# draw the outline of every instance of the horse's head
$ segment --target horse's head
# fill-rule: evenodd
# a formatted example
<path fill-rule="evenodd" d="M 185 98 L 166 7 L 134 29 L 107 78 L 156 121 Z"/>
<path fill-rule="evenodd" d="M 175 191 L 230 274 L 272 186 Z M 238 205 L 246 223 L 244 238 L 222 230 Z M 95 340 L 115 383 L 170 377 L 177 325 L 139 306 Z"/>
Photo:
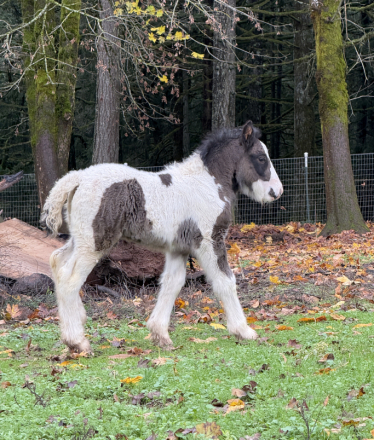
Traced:
<path fill-rule="evenodd" d="M 270 159 L 267 148 L 259 139 L 261 133 L 259 129 L 253 126 L 252 121 L 248 121 L 244 126 L 239 140 L 240 146 L 243 150 L 243 154 L 237 164 L 236 175 L 236 179 L 239 191 L 256 201 L 262 203 L 272 202 L 280 197 L 283 192 L 283 187 Z"/>

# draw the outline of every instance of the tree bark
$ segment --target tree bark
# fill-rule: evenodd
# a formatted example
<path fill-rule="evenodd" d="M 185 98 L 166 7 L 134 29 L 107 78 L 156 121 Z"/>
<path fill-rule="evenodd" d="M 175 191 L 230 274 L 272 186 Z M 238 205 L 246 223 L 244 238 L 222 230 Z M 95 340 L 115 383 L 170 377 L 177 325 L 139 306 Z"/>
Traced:
<path fill-rule="evenodd" d="M 341 28 L 340 3 L 335 0 L 319 0 L 311 0 L 312 18 L 315 33 L 317 66 L 316 77 L 319 96 L 319 108 L 324 156 L 324 173 L 326 193 L 327 222 L 321 234 L 325 236 L 347 230 L 353 230 L 358 233 L 364 233 L 369 231 L 363 219 L 358 203 L 352 169 L 348 135 L 348 118 L 347 114 L 348 96 L 346 81 L 346 66 L 343 51 Z"/>
<path fill-rule="evenodd" d="M 60 30 L 59 41 L 58 60 L 56 101 L 57 133 L 57 151 L 59 171 L 59 176 L 62 176 L 68 172 L 68 166 L 71 141 L 72 125 L 74 116 L 75 100 L 76 69 L 78 58 L 78 48 L 80 36 L 79 32 L 80 16 L 80 12 L 70 12 L 69 9 L 79 11 L 81 7 L 81 0 L 63 0 L 61 4 L 62 5 L 60 22 L 64 23 Z"/>
<path fill-rule="evenodd" d="M 212 59 L 208 53 L 205 59 L 204 57 L 202 73 L 203 77 L 203 104 L 202 127 L 202 132 L 204 133 L 212 131 L 212 93 L 213 71 L 213 66 Z M 204 39 L 204 44 L 208 45 L 210 42 L 206 36 Z"/>
<path fill-rule="evenodd" d="M 315 149 L 315 120 L 313 100 L 314 92 L 312 77 L 309 66 L 309 60 L 304 61 L 296 61 L 294 64 L 294 153 L 295 157 L 303 156 L 304 152 L 308 152 L 311 156 Z M 302 58 L 310 54 L 314 49 L 313 27 L 310 15 L 307 11 L 306 13 L 297 15 L 294 22 L 294 60 Z M 300 0 L 294 3 L 296 10 L 307 10 L 309 5 L 309 0 Z"/>
<path fill-rule="evenodd" d="M 26 53 L 25 61 L 27 98 L 31 144 L 33 152 L 36 178 L 38 187 L 39 201 L 42 208 L 49 192 L 55 182 L 67 172 L 68 157 L 70 145 L 72 119 L 74 110 L 75 70 L 77 59 L 80 13 L 69 13 L 66 7 L 79 10 L 81 5 L 80 0 L 63 0 L 61 4 L 60 23 L 62 27 L 60 35 L 61 41 L 51 35 L 57 24 L 57 19 L 54 3 L 44 0 L 22 0 L 22 9 L 23 23 L 29 23 L 34 16 L 47 6 L 46 12 L 31 25 L 27 26 L 24 31 L 23 46 Z M 57 47 L 59 47 L 58 55 L 59 59 L 57 68 L 55 63 Z"/>
<path fill-rule="evenodd" d="M 185 157 L 189 155 L 190 151 L 190 146 L 189 123 L 189 77 L 187 71 L 184 70 L 183 73 L 183 154 Z"/>
<path fill-rule="evenodd" d="M 235 15 L 232 8 L 235 8 L 236 3 L 235 0 L 227 0 L 226 4 L 214 2 L 214 8 L 216 11 L 216 20 L 213 40 L 215 48 L 213 52 L 215 59 L 213 63 L 213 82 L 212 105 L 212 129 L 228 127 L 235 127 L 235 87 L 236 77 L 235 54 Z"/>
<path fill-rule="evenodd" d="M 103 32 L 98 38 L 97 47 L 97 90 L 94 141 L 92 164 L 118 162 L 119 156 L 119 128 L 120 106 L 119 49 L 117 37 L 118 33 L 118 29 L 111 5 L 108 0 L 100 0 L 100 5 L 101 9 L 100 14 Z"/>

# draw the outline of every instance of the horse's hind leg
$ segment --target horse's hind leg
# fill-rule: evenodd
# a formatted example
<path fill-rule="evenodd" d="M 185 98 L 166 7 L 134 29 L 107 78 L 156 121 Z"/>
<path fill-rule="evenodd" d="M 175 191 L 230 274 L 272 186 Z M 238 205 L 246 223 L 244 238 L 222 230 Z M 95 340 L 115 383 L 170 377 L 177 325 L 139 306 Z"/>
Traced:
<path fill-rule="evenodd" d="M 75 350 L 87 352 L 91 351 L 89 342 L 84 335 L 84 324 L 86 320 L 86 313 L 82 302 L 79 293 L 81 287 L 88 275 L 96 264 L 101 255 L 87 248 L 77 248 L 71 240 L 67 246 L 54 252 L 51 257 L 51 265 L 54 279 L 59 312 L 61 334 L 61 338 L 66 345 Z"/>
<path fill-rule="evenodd" d="M 156 305 L 147 323 L 147 326 L 151 333 L 152 340 L 159 345 L 164 346 L 171 346 L 173 345 L 168 332 L 168 327 L 171 313 L 175 299 L 183 286 L 185 282 L 186 274 L 186 266 L 187 256 L 178 254 L 167 253 L 165 256 L 165 265 L 160 282 L 161 286 Z"/>

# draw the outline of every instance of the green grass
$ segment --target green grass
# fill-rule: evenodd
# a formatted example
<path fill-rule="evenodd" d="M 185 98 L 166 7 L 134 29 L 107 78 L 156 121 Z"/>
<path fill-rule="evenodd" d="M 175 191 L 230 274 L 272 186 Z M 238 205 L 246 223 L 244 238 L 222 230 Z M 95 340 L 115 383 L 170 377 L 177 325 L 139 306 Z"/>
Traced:
<path fill-rule="evenodd" d="M 148 333 L 145 328 L 129 329 L 125 321 L 111 321 L 105 328 L 89 320 L 87 328 L 95 353 L 93 358 L 81 358 L 66 366 L 56 375 L 52 375 L 52 366 L 60 363 L 49 360 L 51 356 L 61 354 L 64 347 L 58 344 L 58 326 L 50 323 L 8 329 L 7 336 L 0 336 L 0 352 L 10 348 L 15 351 L 9 360 L 6 353 L 0 354 L 0 383 L 9 381 L 11 386 L 0 388 L 0 440 L 87 438 L 84 434 L 90 427 L 94 439 L 115 439 L 125 435 L 132 440 L 144 440 L 154 432 L 161 439 L 166 439 L 169 430 L 174 432 L 180 428 L 191 428 L 200 423 L 215 421 L 222 431 L 221 439 L 235 439 L 260 432 L 262 439 L 307 439 L 306 426 L 298 410 L 285 408 L 292 398 L 306 402 L 310 411 L 304 412 L 314 430 L 309 439 L 328 439 L 324 429 L 331 429 L 342 424 L 339 434 L 331 433 L 330 439 L 338 438 L 342 440 L 372 438 L 370 432 L 374 427 L 374 419 L 359 421 L 366 426 L 343 426 L 343 421 L 374 416 L 374 397 L 372 373 L 374 362 L 374 326 L 351 330 L 356 323 L 373 323 L 373 314 L 356 311 L 342 313 L 347 317 L 346 322 L 328 321 L 301 325 L 296 322 L 300 315 L 288 317 L 282 321 L 282 325 L 292 326 L 294 330 L 278 331 L 274 322 L 259 322 L 262 327 L 269 325 L 270 331 L 258 330 L 260 336 L 269 338 L 266 343 L 248 342 L 238 344 L 235 338 L 225 338 L 227 330 L 216 330 L 207 324 L 192 325 L 180 323 L 171 335 L 177 350 L 170 352 L 160 350 L 144 338 Z M 257 383 L 256 393 L 244 398 L 246 409 L 227 414 L 217 413 L 211 403 L 214 398 L 225 404 L 233 397 L 230 390 L 248 385 L 251 380 Z M 110 360 L 108 356 L 121 353 L 134 346 L 153 350 L 145 358 L 154 359 L 160 356 L 168 359 L 164 365 L 147 368 L 137 367 L 140 357 L 132 357 L 122 360 Z M 127 339 L 125 349 L 99 347 L 115 337 Z M 143 398 L 140 405 L 131 404 L 131 395 L 146 394 L 159 390 L 160 396 L 153 399 Z M 365 385 L 365 395 L 347 400 L 348 393 Z M 216 341 L 201 345 L 191 341 L 190 337 L 200 338 L 217 337 Z M 26 381 L 34 383 L 36 395 L 42 396 L 42 405 L 36 403 L 36 396 L 24 385 Z M 137 384 L 121 384 L 120 378 L 143 376 Z M 324 364 L 317 362 L 326 353 L 333 353 L 335 359 Z M 289 339 L 295 339 L 303 346 L 299 349 L 287 346 Z M 255 375 L 248 374 L 251 369 L 258 371 L 264 363 L 270 368 Z M 178 435 L 182 438 L 207 438 L 201 434 Z M 332 368 L 329 374 L 316 374 L 321 368 Z M 25 350 L 28 338 L 32 339 L 29 353 Z M 76 368 L 71 366 L 79 363 L 83 366 Z M 67 386 L 74 381 L 78 381 L 75 386 Z M 328 405 L 322 405 L 328 395 Z M 334 336 L 325 333 L 336 332 Z"/>

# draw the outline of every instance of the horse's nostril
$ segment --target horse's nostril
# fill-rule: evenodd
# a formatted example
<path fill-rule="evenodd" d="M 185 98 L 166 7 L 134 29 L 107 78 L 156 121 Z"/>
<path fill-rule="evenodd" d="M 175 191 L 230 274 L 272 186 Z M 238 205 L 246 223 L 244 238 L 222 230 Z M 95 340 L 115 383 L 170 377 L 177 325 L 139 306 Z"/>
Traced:
<path fill-rule="evenodd" d="M 277 198 L 277 197 L 272 187 L 269 192 L 269 195 L 275 199 Z"/>

